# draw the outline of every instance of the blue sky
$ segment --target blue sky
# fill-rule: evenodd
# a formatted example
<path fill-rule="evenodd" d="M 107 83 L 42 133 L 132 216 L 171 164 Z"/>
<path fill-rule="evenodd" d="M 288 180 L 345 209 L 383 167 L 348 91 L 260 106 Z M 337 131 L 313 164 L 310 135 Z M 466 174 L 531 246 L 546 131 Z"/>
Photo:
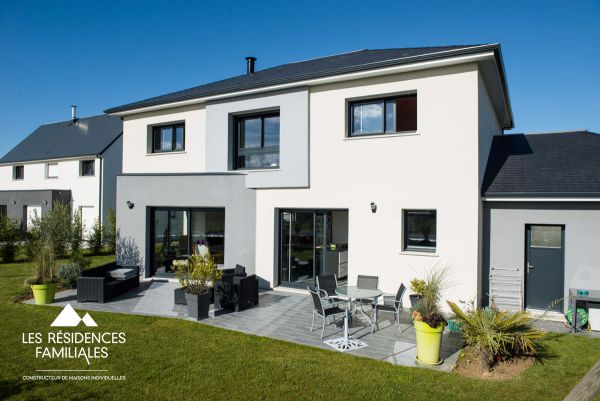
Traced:
<path fill-rule="evenodd" d="M 367 48 L 409 47 L 501 42 L 516 125 L 515 133 L 584 128 L 600 133 L 600 5 L 600 1 L 518 1 L 439 2 L 429 1 L 387 1 L 378 3 L 365 1 L 330 2 L 326 1 L 172 1 L 120 2 L 79 0 L 75 1 L 6 1 L 0 8 L 0 154 L 4 154 L 39 125 L 70 118 L 70 104 L 77 104 L 81 116 L 101 113 L 106 108 L 244 73 L 246 55 L 256 55 L 258 69 L 294 61 Z"/>

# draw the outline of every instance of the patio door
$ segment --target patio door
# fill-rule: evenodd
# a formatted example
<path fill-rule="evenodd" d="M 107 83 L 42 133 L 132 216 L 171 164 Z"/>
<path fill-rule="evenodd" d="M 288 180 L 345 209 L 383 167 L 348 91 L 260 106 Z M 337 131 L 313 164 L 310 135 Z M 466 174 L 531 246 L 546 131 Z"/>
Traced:
<path fill-rule="evenodd" d="M 546 309 L 550 307 L 551 310 L 562 311 L 563 302 L 557 302 L 564 294 L 564 226 L 558 225 L 526 225 L 526 255 L 525 278 L 525 299 L 527 308 L 540 309 Z"/>
<path fill-rule="evenodd" d="M 295 287 L 305 287 L 309 285 L 314 285 L 316 276 L 320 275 L 325 268 L 327 248 L 331 242 L 331 212 L 318 210 L 299 210 L 295 211 L 281 211 L 280 215 L 279 284 Z"/>

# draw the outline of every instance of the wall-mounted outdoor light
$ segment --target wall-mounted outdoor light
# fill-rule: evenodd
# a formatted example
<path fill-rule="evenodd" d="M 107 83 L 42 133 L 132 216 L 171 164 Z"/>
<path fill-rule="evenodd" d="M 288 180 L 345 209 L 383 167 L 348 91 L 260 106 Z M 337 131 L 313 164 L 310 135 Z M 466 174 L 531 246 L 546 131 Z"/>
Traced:
<path fill-rule="evenodd" d="M 373 202 L 371 202 L 370 205 L 372 213 L 376 213 L 377 209 L 377 205 Z"/>
<path fill-rule="evenodd" d="M 44 205 L 47 205 L 48 203 L 48 201 L 46 200 L 44 200 Z"/>
<path fill-rule="evenodd" d="M 14 200 L 12 201 L 13 205 L 16 205 L 16 201 Z"/>
<path fill-rule="evenodd" d="M 129 209 L 133 209 L 134 207 L 135 206 L 133 202 L 129 201 L 126 202 L 126 203 Z"/>

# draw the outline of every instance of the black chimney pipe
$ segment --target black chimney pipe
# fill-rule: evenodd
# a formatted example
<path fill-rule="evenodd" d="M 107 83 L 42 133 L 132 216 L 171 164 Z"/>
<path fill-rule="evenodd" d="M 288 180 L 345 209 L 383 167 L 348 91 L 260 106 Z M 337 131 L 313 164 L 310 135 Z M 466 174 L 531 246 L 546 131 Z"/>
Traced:
<path fill-rule="evenodd" d="M 258 58 L 251 56 L 249 56 L 245 58 L 247 62 L 247 74 L 249 75 L 254 73 L 255 71 L 255 62 L 257 59 Z"/>

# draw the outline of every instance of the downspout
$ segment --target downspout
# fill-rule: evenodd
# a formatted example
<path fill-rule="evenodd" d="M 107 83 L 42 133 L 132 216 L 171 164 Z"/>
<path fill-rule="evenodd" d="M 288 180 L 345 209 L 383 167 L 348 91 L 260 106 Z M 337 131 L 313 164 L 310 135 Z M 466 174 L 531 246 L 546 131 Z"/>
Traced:
<path fill-rule="evenodd" d="M 103 206 L 102 202 L 103 196 L 103 159 L 101 154 L 100 154 L 95 155 L 99 158 L 99 203 L 98 220 L 101 225 L 103 225 L 102 218 L 102 214 Z"/>

